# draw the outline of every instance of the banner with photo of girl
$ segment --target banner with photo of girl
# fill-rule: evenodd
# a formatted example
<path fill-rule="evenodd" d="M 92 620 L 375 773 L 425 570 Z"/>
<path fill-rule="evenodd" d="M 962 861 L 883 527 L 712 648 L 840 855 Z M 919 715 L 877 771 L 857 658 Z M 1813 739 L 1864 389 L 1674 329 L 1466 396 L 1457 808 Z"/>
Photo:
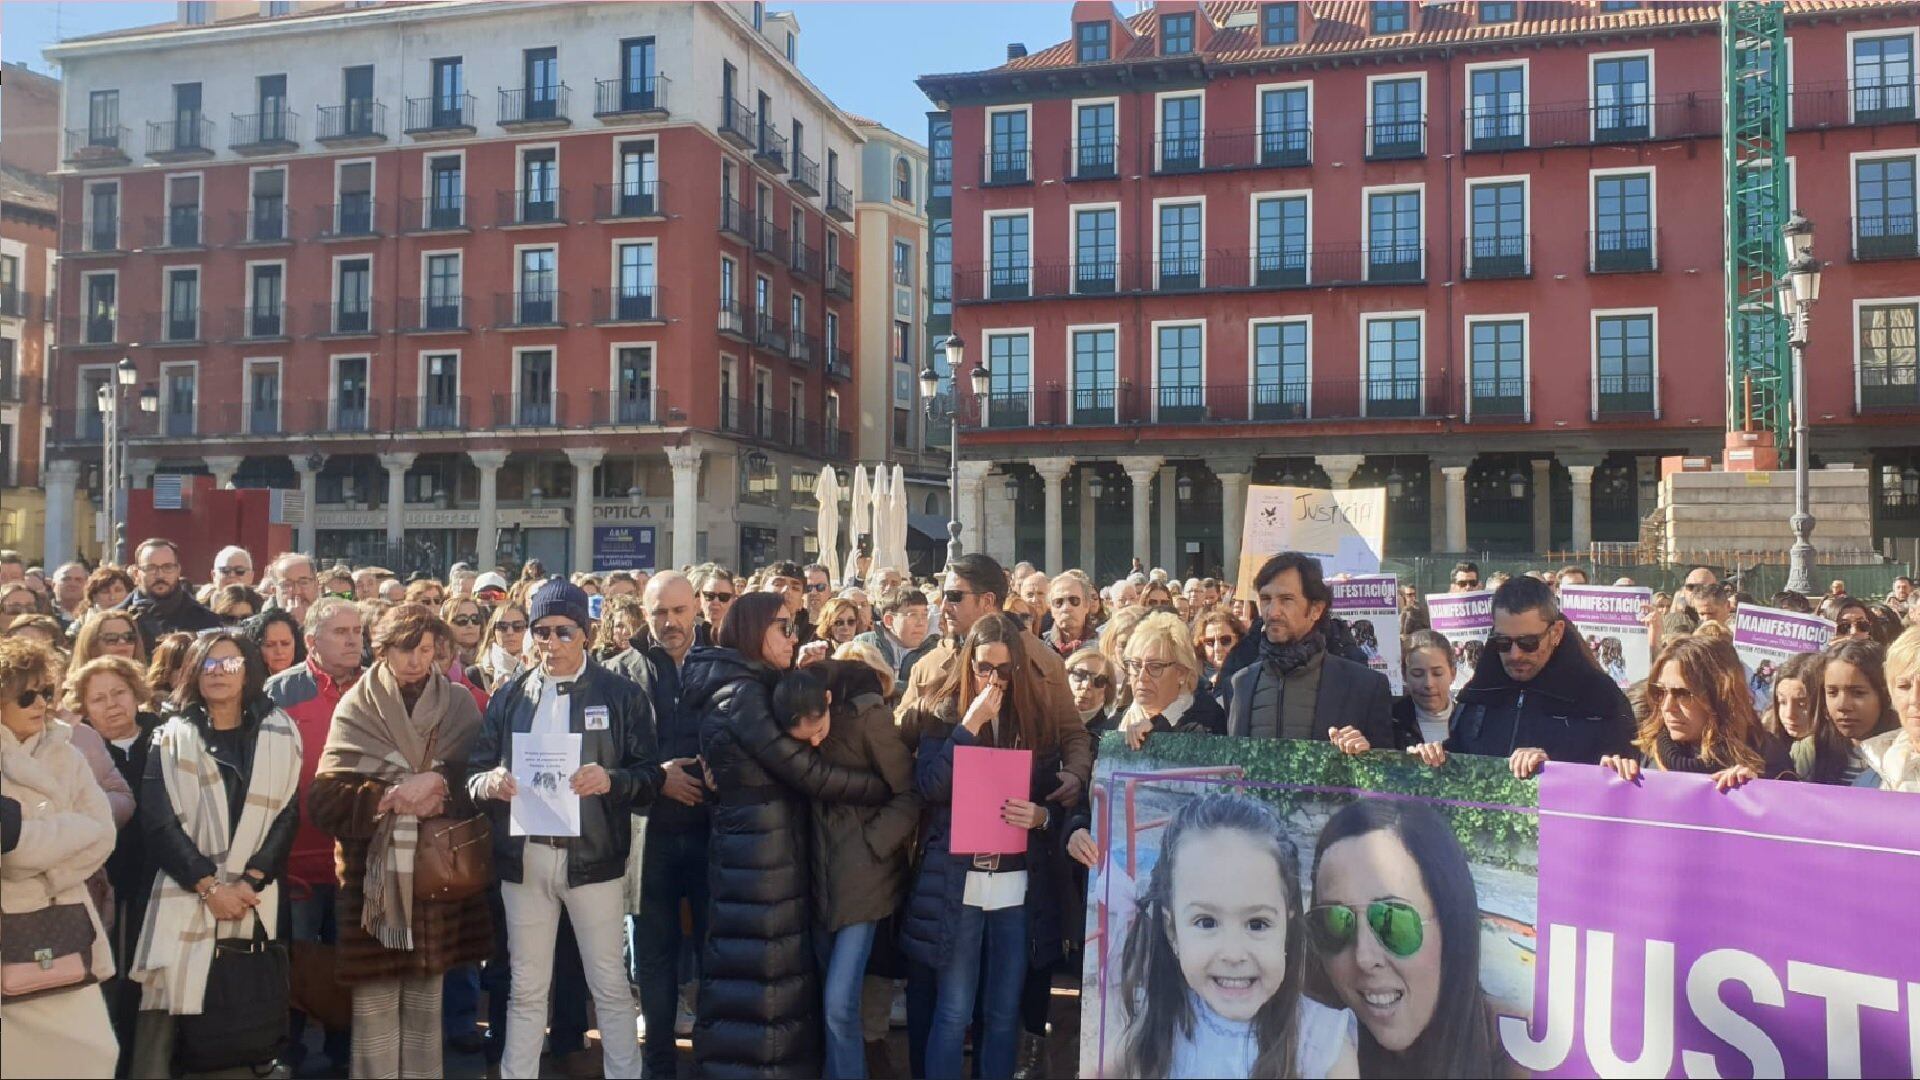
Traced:
<path fill-rule="evenodd" d="M 1361 575 L 1329 579 L 1327 583 L 1332 593 L 1331 614 L 1345 622 L 1370 668 L 1388 677 L 1392 694 L 1402 695 L 1404 674 L 1402 667 L 1397 575 Z"/>
<path fill-rule="evenodd" d="M 1777 668 L 1795 654 L 1820 651 L 1833 639 L 1834 623 L 1820 615 L 1752 605 L 1742 605 L 1734 611 L 1733 643 L 1746 669 L 1757 709 L 1763 710 L 1771 703 L 1773 682 Z"/>
<path fill-rule="evenodd" d="M 1567 584 L 1560 587 L 1559 600 L 1563 614 L 1584 636 L 1591 652 L 1616 685 L 1624 689 L 1647 677 L 1651 660 L 1650 632 L 1644 620 L 1651 604 L 1652 590 L 1646 587 L 1586 586 Z"/>
<path fill-rule="evenodd" d="M 1492 590 L 1474 592 L 1429 594 L 1425 597 L 1428 610 L 1430 628 L 1445 637 L 1453 647 L 1455 656 L 1455 677 L 1453 689 L 1457 691 L 1466 685 L 1473 674 L 1492 627 Z"/>

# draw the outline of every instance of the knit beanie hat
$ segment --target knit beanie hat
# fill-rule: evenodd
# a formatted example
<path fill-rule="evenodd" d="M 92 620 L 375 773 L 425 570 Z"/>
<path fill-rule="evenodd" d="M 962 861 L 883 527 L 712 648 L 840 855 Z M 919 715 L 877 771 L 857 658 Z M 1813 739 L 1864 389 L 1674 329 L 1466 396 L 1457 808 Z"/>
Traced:
<path fill-rule="evenodd" d="M 584 631 L 590 624 L 587 593 L 561 577 L 555 577 L 542 586 L 534 593 L 529 606 L 529 625 L 536 624 L 543 618 L 550 616 L 560 616 L 570 619 Z"/>

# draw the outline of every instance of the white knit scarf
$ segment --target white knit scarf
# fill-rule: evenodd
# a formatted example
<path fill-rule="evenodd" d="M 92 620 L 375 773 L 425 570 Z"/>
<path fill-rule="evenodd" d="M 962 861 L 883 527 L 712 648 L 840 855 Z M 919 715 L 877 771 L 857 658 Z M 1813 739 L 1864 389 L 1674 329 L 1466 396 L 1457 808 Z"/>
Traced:
<path fill-rule="evenodd" d="M 151 753 L 160 758 L 162 776 L 171 806 L 190 840 L 219 866 L 216 876 L 222 884 L 238 881 L 281 812 L 296 797 L 302 757 L 298 728 L 284 712 L 276 708 L 261 721 L 254 749 L 251 777 L 237 829 L 229 830 L 229 803 L 218 765 L 191 720 L 177 715 L 155 731 Z M 141 1008 L 181 1015 L 200 1015 L 216 940 L 251 936 L 251 918 L 218 922 L 196 894 L 162 871 L 157 876 L 129 976 L 144 987 Z M 269 939 L 277 932 L 278 883 L 266 886 L 254 911 Z"/>

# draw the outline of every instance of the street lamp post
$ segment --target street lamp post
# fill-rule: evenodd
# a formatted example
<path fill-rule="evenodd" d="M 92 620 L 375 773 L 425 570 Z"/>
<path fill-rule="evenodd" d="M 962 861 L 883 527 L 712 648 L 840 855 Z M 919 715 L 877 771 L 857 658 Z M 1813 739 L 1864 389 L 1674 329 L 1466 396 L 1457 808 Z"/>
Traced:
<path fill-rule="evenodd" d="M 955 393 L 947 406 L 943 417 L 937 400 L 940 387 L 940 376 L 930 363 L 921 372 L 918 379 L 926 418 L 931 423 L 944 419 L 951 425 L 949 486 L 950 506 L 947 553 L 950 565 L 963 554 L 959 516 L 959 414 L 957 396 L 957 379 L 964 356 L 965 342 L 956 334 L 947 336 L 943 344 L 949 371 L 955 379 Z M 969 382 L 976 401 L 984 400 L 990 388 L 990 376 L 986 366 L 976 363 L 969 373 Z"/>
<path fill-rule="evenodd" d="M 124 541 L 125 525 L 121 507 L 126 451 L 121 420 L 126 392 L 137 380 L 137 370 L 130 359 L 124 356 L 114 368 L 112 378 L 98 387 L 96 400 L 102 417 L 104 435 L 101 476 L 102 506 L 105 517 L 105 527 L 102 538 L 107 560 L 124 564 Z"/>
<path fill-rule="evenodd" d="M 1822 266 L 1813 256 L 1813 225 L 1796 211 L 1782 229 L 1789 260 L 1788 272 L 1780 293 L 1781 310 L 1790 322 L 1789 342 L 1792 360 L 1792 397 L 1795 486 L 1795 502 L 1790 524 L 1795 539 L 1791 549 L 1787 590 L 1812 595 L 1815 550 L 1810 539 L 1816 523 L 1810 509 L 1809 434 L 1806 400 L 1806 351 L 1808 343 L 1810 307 L 1818 300 Z"/>

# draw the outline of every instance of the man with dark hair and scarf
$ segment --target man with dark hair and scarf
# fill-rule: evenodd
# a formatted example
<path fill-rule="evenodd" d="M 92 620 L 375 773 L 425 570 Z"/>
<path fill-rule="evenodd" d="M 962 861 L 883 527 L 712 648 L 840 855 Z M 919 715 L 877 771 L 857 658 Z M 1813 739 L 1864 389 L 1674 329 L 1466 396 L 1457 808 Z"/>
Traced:
<path fill-rule="evenodd" d="M 185 581 L 178 547 L 170 539 L 150 538 L 139 545 L 134 555 L 139 578 L 139 588 L 129 595 L 121 606 L 133 616 L 149 655 L 160 637 L 174 631 L 198 632 L 223 627 L 226 621 L 197 602 Z"/>
<path fill-rule="evenodd" d="M 1271 557 L 1253 580 L 1262 617 L 1258 645 L 1259 660 L 1232 675 L 1228 733 L 1237 736 L 1328 739 L 1350 754 L 1392 745 L 1391 692 L 1385 675 L 1328 651 L 1327 618 L 1332 598 L 1317 558 L 1291 552 Z"/>

